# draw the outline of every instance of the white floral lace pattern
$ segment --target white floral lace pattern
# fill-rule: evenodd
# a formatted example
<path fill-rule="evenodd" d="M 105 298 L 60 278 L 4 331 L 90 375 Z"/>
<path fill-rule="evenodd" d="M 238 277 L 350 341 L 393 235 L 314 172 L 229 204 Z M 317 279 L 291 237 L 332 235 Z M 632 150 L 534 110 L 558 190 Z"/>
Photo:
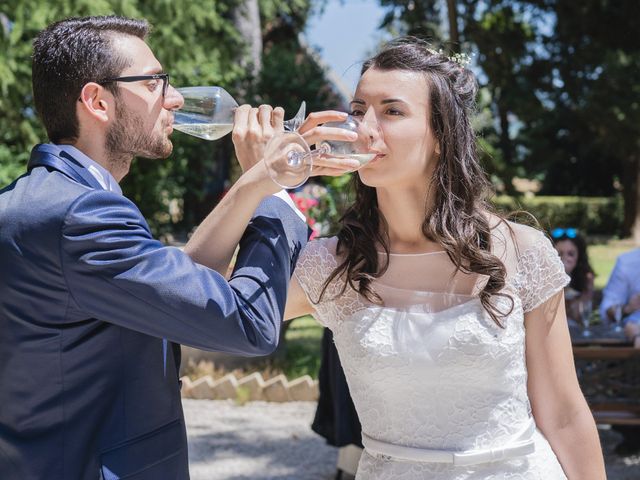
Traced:
<path fill-rule="evenodd" d="M 564 287 L 567 279 L 555 249 L 543 235 L 528 228 L 517 226 L 518 251 L 517 262 L 507 262 L 507 285 L 503 291 L 513 297 L 513 308 L 500 327 L 490 318 L 477 297 L 441 311 L 414 304 L 399 308 L 370 305 L 349 287 L 341 294 L 340 280 L 331 281 L 321 301 L 317 302 L 326 280 L 338 263 L 334 255 L 336 238 L 310 241 L 302 255 L 294 274 L 314 305 L 316 318 L 332 330 L 353 399 L 365 433 L 376 440 L 410 447 L 459 451 L 500 447 L 530 421 L 531 411 L 527 393 L 527 373 L 525 359 L 524 313 L 535 309 Z M 536 431 L 536 451 L 529 455 L 509 460 L 465 467 L 443 464 L 402 461 L 388 456 L 362 455 L 357 479 L 440 480 L 510 479 L 545 480 L 565 479 L 564 474 L 546 439 Z M 424 261 L 424 275 L 438 274 L 429 270 L 430 257 L 416 257 L 415 261 Z M 511 306 L 511 301 L 495 296 L 498 307 Z"/>

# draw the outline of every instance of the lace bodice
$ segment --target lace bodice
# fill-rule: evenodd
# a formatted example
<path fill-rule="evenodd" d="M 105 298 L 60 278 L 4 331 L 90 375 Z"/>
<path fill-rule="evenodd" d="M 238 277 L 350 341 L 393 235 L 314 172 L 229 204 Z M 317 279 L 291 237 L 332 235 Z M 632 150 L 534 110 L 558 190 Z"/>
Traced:
<path fill-rule="evenodd" d="M 507 269 L 507 284 L 503 291 L 513 299 L 513 307 L 500 328 L 487 313 L 477 296 L 487 280 L 481 276 L 456 273 L 447 255 L 440 252 L 418 255 L 390 255 L 388 271 L 373 285 L 385 304 L 374 306 L 349 287 L 342 295 L 340 278 L 331 282 L 318 303 L 324 283 L 337 264 L 335 253 L 336 238 L 320 239 L 309 243 L 300 258 L 295 275 L 314 306 L 316 318 L 332 330 L 363 430 L 369 436 L 393 444 L 420 448 L 458 451 L 498 447 L 530 421 L 531 414 L 526 385 L 524 314 L 536 308 L 564 287 L 568 280 L 556 251 L 543 234 L 529 227 L 510 223 L 514 236 L 505 225 L 494 232 L 494 253 L 501 258 Z M 358 478 L 454 479 L 488 478 L 493 464 L 464 468 L 441 464 L 413 464 L 364 454 Z M 565 478 L 546 441 L 537 432 L 539 449 L 524 462 L 520 459 L 502 463 L 495 478 L 555 479 Z M 493 300 L 499 308 L 509 310 L 511 302 L 497 295 Z"/>

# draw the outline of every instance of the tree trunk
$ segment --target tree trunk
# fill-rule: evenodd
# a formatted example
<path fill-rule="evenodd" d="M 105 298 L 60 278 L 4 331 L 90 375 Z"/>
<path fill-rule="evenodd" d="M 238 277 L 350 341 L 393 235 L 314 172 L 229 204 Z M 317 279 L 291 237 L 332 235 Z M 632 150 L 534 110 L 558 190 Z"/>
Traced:
<path fill-rule="evenodd" d="M 638 197 L 639 193 L 638 184 L 639 179 L 640 163 L 637 158 L 631 157 L 624 162 L 622 180 L 623 186 L 624 216 L 622 236 L 627 237 L 632 236 L 636 239 L 636 232 L 640 227 L 640 220 L 637 218 L 640 213 L 640 208 L 638 208 Z"/>
<path fill-rule="evenodd" d="M 234 11 L 234 22 L 236 27 L 246 43 L 248 55 L 244 55 L 240 60 L 242 66 L 247 67 L 253 78 L 256 78 L 260 74 L 262 63 L 262 36 L 259 5 L 258 0 L 243 0 Z"/>
<path fill-rule="evenodd" d="M 458 18 L 456 4 L 456 0 L 447 0 L 448 11 L 449 27 L 449 33 L 450 49 L 454 52 L 459 53 L 460 51 L 459 35 L 458 26 Z"/>
<path fill-rule="evenodd" d="M 498 101 L 497 106 L 500 123 L 500 139 L 499 144 L 502 151 L 504 162 L 507 166 L 512 167 L 513 165 L 512 143 L 509 134 L 509 122 L 507 110 Z"/>

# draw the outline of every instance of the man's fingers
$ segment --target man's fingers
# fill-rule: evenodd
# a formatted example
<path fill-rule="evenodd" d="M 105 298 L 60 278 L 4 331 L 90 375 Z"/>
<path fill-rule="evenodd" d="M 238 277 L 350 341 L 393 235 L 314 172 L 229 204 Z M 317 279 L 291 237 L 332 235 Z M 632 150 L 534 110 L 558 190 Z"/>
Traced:
<path fill-rule="evenodd" d="M 248 115 L 248 124 L 247 139 L 250 141 L 256 141 L 260 139 L 262 135 L 262 129 L 259 122 L 258 116 L 259 108 L 251 108 L 251 109 Z"/>
<path fill-rule="evenodd" d="M 273 136 L 274 130 L 272 124 L 272 116 L 273 108 L 269 105 L 264 104 L 259 106 L 258 111 L 258 120 L 261 127 L 262 131 L 263 138 L 268 139 Z"/>
<path fill-rule="evenodd" d="M 234 123 L 232 137 L 233 141 L 235 142 L 244 140 L 246 136 L 248 128 L 248 122 L 249 114 L 251 110 L 251 105 L 245 104 L 236 108 L 234 115 Z"/>
<path fill-rule="evenodd" d="M 276 133 L 277 132 L 282 132 L 284 129 L 284 109 L 281 107 L 276 107 L 272 113 L 272 125 Z"/>
<path fill-rule="evenodd" d="M 309 114 L 303 123 L 300 127 L 298 131 L 301 135 L 316 127 L 321 124 L 328 122 L 345 121 L 348 115 L 348 114 L 344 112 L 334 111 L 330 110 L 330 111 L 313 112 Z"/>

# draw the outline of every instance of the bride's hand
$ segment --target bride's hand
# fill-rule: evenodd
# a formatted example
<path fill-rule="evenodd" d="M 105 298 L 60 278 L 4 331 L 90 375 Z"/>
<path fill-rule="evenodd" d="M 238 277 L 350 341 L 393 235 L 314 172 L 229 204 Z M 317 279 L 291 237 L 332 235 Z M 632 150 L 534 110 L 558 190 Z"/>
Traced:
<path fill-rule="evenodd" d="M 257 108 L 253 108 L 246 104 L 236 108 L 234 119 L 234 127 L 232 133 L 232 138 L 237 158 L 244 173 L 263 158 L 265 146 L 275 133 L 283 132 L 284 110 L 280 107 L 273 108 L 269 105 L 261 105 Z"/>
<path fill-rule="evenodd" d="M 354 141 L 357 137 L 356 133 L 342 128 L 328 127 L 322 125 L 328 122 L 340 122 L 346 120 L 348 114 L 343 112 L 335 111 L 312 112 L 305 120 L 297 132 L 302 136 L 308 145 L 314 145 L 323 141 Z M 358 161 L 346 158 L 338 158 L 324 155 L 314 159 L 313 164 L 312 176 L 339 176 L 355 170 L 360 166 Z"/>

